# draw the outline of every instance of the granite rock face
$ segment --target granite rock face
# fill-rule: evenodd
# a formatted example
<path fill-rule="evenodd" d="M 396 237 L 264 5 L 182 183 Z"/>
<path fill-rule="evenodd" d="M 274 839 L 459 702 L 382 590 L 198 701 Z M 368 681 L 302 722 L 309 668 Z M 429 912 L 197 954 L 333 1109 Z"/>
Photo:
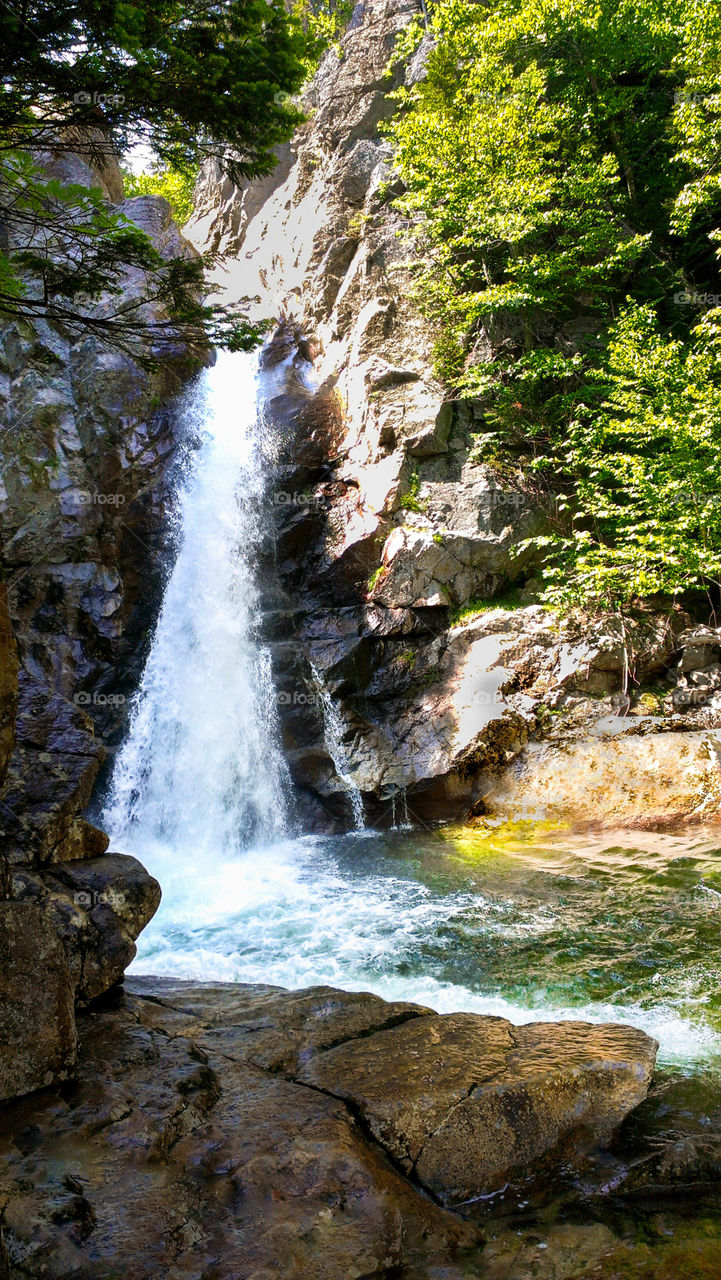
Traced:
<path fill-rule="evenodd" d="M 17 649 L 7 604 L 7 590 L 4 582 L 0 580 L 0 786 L 4 778 L 15 741 L 15 724 L 17 712 L 17 680 L 18 672 Z"/>
<path fill-rule="evenodd" d="M 474 799 L 474 789 L 458 776 L 458 720 L 449 691 L 461 675 L 449 634 L 450 613 L 472 598 L 490 595 L 522 577 L 528 566 L 517 545 L 540 524 L 523 495 L 506 492 L 473 454 L 473 422 L 456 411 L 432 372 L 432 338 L 411 297 L 415 249 L 390 201 L 395 189 L 391 151 L 379 128 L 394 110 L 388 91 L 422 74 L 422 56 L 409 67 L 387 70 L 397 36 L 418 13 L 414 0 L 373 0 L 357 6 L 338 53 L 327 52 L 305 98 L 311 118 L 280 157 L 273 179 L 233 192 L 211 163 L 202 171 L 196 195 L 199 213 L 186 232 L 197 246 L 226 252 L 222 283 L 258 300 L 259 313 L 286 316 L 265 353 L 269 418 L 277 449 L 275 482 L 269 505 L 276 518 L 268 554 L 267 630 L 284 699 L 281 712 L 293 780 L 319 825 L 348 822 L 347 794 L 328 750 L 313 671 L 339 706 L 348 774 L 365 798 L 370 817 L 381 822 L 402 790 L 420 817 L 454 816 Z M 501 735 L 522 745 L 515 724 Z"/>
<path fill-rule="evenodd" d="M 159 884 L 135 858 L 119 854 L 106 854 L 100 857 L 69 861 L 36 871 L 15 867 L 11 883 L 13 903 L 32 902 L 41 905 L 63 945 L 76 1003 L 85 1004 L 101 995 L 120 980 L 136 953 L 135 940 L 159 906 L 161 895 Z"/>
<path fill-rule="evenodd" d="M 123 1274 L 172 1280 L 346 1279 L 387 1276 L 400 1267 L 450 1267 L 479 1248 L 474 1224 L 440 1207 L 423 1187 L 448 1200 L 481 1181 L 514 1176 L 565 1137 L 582 1148 L 605 1138 L 646 1092 L 655 1053 L 655 1042 L 629 1028 L 584 1026 L 512 1028 L 502 1020 L 463 1015 L 440 1017 L 419 1006 L 387 1003 L 371 995 L 318 988 L 294 993 L 271 988 L 135 979 L 117 1007 L 81 1015 L 79 1080 L 71 1097 L 52 1090 L 5 1107 L 0 1142 L 0 1167 L 5 1199 L 5 1236 L 10 1274 L 41 1274 L 52 1280 L 71 1274 L 101 1280 Z"/>
<path fill-rule="evenodd" d="M 60 696 L 85 708 L 108 741 L 115 742 L 124 725 L 127 700 L 141 670 L 148 620 L 158 605 L 164 565 L 172 545 L 172 465 L 178 453 L 180 427 L 171 403 L 201 359 L 189 351 L 149 373 L 125 353 L 105 348 L 95 336 L 69 336 L 61 328 L 40 321 L 32 327 L 17 321 L 0 328 L 0 523 L 9 609 L 26 674 L 37 686 L 36 696 Z M 164 257 L 193 253 L 176 229 L 167 202 L 154 196 L 124 201 L 118 208 L 146 231 Z M 143 274 L 133 269 L 124 285 L 128 300 L 141 290 Z"/>
<path fill-rule="evenodd" d="M 0 1046 L 0 1100 L 20 1095 L 71 1078 L 76 1064 L 76 1042 L 74 1012 L 74 991 L 64 950 L 50 917 L 40 906 L 30 903 L 0 902 L 0 1021 L 2 1025 L 2 1042 Z"/>
<path fill-rule="evenodd" d="M 372 1133 L 396 1161 L 444 1204 L 462 1203 L 491 1193 L 525 1172 L 545 1156 L 606 1143 L 624 1116 L 644 1098 L 654 1069 L 656 1045 L 645 1033 L 626 1026 L 559 1023 L 515 1027 L 503 1019 L 456 1014 L 420 1018 L 373 1036 L 360 1054 L 355 1045 L 340 1046 L 311 1059 L 299 1078 L 347 1100 L 363 1116 Z"/>

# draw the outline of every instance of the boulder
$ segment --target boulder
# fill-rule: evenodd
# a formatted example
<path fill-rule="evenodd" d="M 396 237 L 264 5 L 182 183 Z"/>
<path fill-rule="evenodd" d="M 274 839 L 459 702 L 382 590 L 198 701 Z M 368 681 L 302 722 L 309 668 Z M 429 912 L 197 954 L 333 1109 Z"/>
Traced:
<path fill-rule="evenodd" d="M 445 1204 L 453 1205 L 486 1195 L 523 1176 L 541 1160 L 559 1152 L 580 1152 L 607 1142 L 622 1120 L 646 1095 L 655 1064 L 657 1043 L 633 1027 L 610 1025 L 596 1027 L 581 1023 L 542 1024 L 514 1027 L 504 1019 L 458 1014 L 418 1018 L 374 1035 L 362 1045 L 350 1043 L 314 1056 L 301 1070 L 299 1078 L 349 1102 L 395 1161 Z"/>
<path fill-rule="evenodd" d="M 697 627 L 681 634 L 678 639 L 678 645 L 682 652 L 679 666 L 682 673 L 687 673 L 704 668 L 711 664 L 718 658 L 721 647 L 721 634 L 719 630 L 706 627 Z"/>
<path fill-rule="evenodd" d="M 22 908 L 28 900 L 42 905 L 64 947 L 75 999 L 81 1005 L 100 996 L 121 979 L 125 970 L 136 954 L 135 939 L 155 913 L 161 898 L 160 886 L 135 858 L 119 854 L 106 854 L 99 857 L 55 864 L 36 873 L 16 867 L 11 881 L 13 897 Z"/>
<path fill-rule="evenodd" d="M 504 773 L 488 781 L 482 798 L 487 812 L 509 820 L 523 818 L 596 825 L 650 827 L 682 819 L 716 818 L 721 811 L 721 776 L 719 772 L 721 734 L 719 730 L 638 734 L 639 724 L 619 717 L 620 733 L 571 743 L 531 742 Z M 614 721 L 609 716 L 608 723 L 612 731 Z"/>
<path fill-rule="evenodd" d="M 31 903 L 0 902 L 0 1023 L 3 1033 L 0 1048 L 0 1100 L 15 1097 L 69 1079 L 75 1070 L 76 1042 L 74 1012 L 74 989 L 64 951 L 51 919 L 41 906 Z"/>
<path fill-rule="evenodd" d="M 388 1023 L 396 1008 L 372 997 L 322 990 L 296 995 L 267 988 L 208 986 L 150 980 L 135 985 L 142 994 L 125 996 L 120 1008 L 79 1017 L 81 1067 L 71 1101 L 54 1090 L 29 1106 L 21 1100 L 7 1108 L 0 1137 L 0 1181 L 3 1185 L 4 1227 L 10 1265 L 21 1273 L 57 1280 L 70 1274 L 110 1280 L 122 1275 L 138 1280 L 226 1280 L 306 1280 L 359 1280 L 423 1261 L 444 1262 L 478 1242 L 478 1228 L 445 1213 L 399 1172 L 338 1099 L 294 1081 L 282 1068 L 294 1065 L 296 1052 L 352 1037 Z"/>
<path fill-rule="evenodd" d="M 463 1263 L 480 1245 L 477 1225 L 437 1205 L 422 1187 L 451 1203 L 518 1175 L 553 1153 L 575 1156 L 608 1136 L 647 1091 L 656 1044 L 633 1028 L 572 1023 L 515 1028 L 501 1019 L 464 1015 L 439 1016 L 420 1006 L 385 1002 L 376 996 L 321 987 L 295 993 L 261 985 L 201 984 L 152 978 L 131 980 L 117 1007 L 79 1015 L 80 1068 L 72 1100 L 52 1090 L 31 1108 L 22 1100 L 7 1107 L 0 1142 L 0 1179 L 4 1188 L 4 1223 L 10 1264 L 22 1273 L 58 1280 L 70 1274 L 109 1280 L 117 1276 L 251 1280 L 370 1280 L 421 1266 L 445 1275 L 467 1274 Z"/>

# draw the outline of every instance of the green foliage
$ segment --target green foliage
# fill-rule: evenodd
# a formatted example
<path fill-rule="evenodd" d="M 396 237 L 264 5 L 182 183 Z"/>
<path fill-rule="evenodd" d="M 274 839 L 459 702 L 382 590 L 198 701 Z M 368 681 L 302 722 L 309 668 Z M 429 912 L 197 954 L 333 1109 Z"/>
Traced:
<path fill-rule="evenodd" d="M 307 68 L 309 75 L 315 71 L 321 53 L 329 47 L 334 48 L 337 54 L 341 56 L 340 38 L 352 16 L 355 0 L 295 0 L 292 13 L 315 39 L 317 43 L 308 61 Z"/>
<path fill-rule="evenodd" d="M 386 566 L 382 565 L 372 572 L 368 580 L 367 587 L 368 592 L 372 592 L 386 571 Z"/>
<path fill-rule="evenodd" d="M 2 191 L 12 205 L 9 221 L 15 232 L 11 252 L 0 255 L 0 313 L 34 321 L 53 318 L 72 334 L 90 333 L 137 358 L 148 367 L 161 363 L 178 350 L 178 343 L 214 343 L 235 350 L 251 349 L 257 343 L 259 326 L 247 323 L 241 305 L 208 307 L 202 302 L 203 258 L 165 260 L 145 232 L 109 205 L 100 190 L 49 178 L 24 151 L 7 151 L 2 159 Z M 142 269 L 147 283 L 143 291 L 125 294 L 128 268 Z M 152 301 L 169 318 L 148 319 L 147 306 Z"/>
<path fill-rule="evenodd" d="M 418 512 L 424 511 L 427 505 L 426 500 L 420 498 L 421 482 L 418 472 L 414 471 L 410 478 L 407 490 L 399 497 L 399 504 L 402 509 Z"/>
<path fill-rule="evenodd" d="M 418 249 L 418 298 L 436 333 L 437 372 L 458 395 L 477 398 L 485 420 L 475 453 L 503 471 L 522 470 L 548 498 L 548 533 L 533 542 L 546 559 L 549 598 L 560 605 L 617 604 L 663 591 L 672 595 L 719 578 L 721 547 L 721 477 L 715 460 L 721 443 L 719 336 L 721 280 L 717 255 L 721 218 L 721 5 L 699 0 L 442 0 L 432 10 L 433 45 L 424 81 L 396 92 L 398 109 L 388 128 L 406 190 L 397 205 L 409 216 Z M 400 42 L 399 55 L 407 56 L 423 36 L 421 24 L 411 24 Z"/>
<path fill-rule="evenodd" d="M 558 444 L 556 462 L 576 485 L 569 531 L 554 536 L 548 545 L 556 551 L 546 572 L 550 597 L 556 604 L 575 604 L 580 598 L 610 605 L 663 592 L 673 595 L 693 585 L 721 581 L 721 310 L 712 310 L 696 328 L 689 343 L 661 335 L 652 308 L 631 305 L 611 332 L 607 369 L 598 375 L 598 396 L 595 408 L 580 405 L 564 441 Z"/>
<path fill-rule="evenodd" d="M 721 176 L 719 172 L 719 155 L 721 151 L 721 10 L 717 4 L 706 0 L 686 0 L 683 10 L 683 41 L 675 59 L 682 90 L 676 94 L 673 133 L 677 148 L 677 158 L 686 179 L 676 196 L 672 219 L 672 228 L 682 235 L 689 234 L 695 220 L 703 225 L 705 214 L 717 221 L 721 194 Z"/>
<path fill-rule="evenodd" d="M 512 612 L 523 607 L 529 601 L 522 598 L 519 590 L 511 589 L 498 596 L 484 600 L 472 599 L 462 606 L 452 611 L 450 621 L 453 626 L 468 622 L 484 613 L 499 610 Z"/>
<path fill-rule="evenodd" d="M 423 673 L 418 680 L 418 686 L 422 688 L 428 688 L 438 682 L 442 676 L 443 670 L 441 666 L 436 664 Z"/>
<path fill-rule="evenodd" d="M 357 210 L 351 217 L 348 222 L 346 230 L 347 235 L 354 239 L 360 239 L 363 235 L 366 226 L 369 220 L 369 215 Z"/>
<path fill-rule="evenodd" d="M 0 99 L 0 131 L 15 134 L 27 150 L 41 150 L 65 128 L 103 127 L 118 153 L 139 140 L 148 141 L 163 168 L 192 169 L 210 153 L 240 176 L 255 176 L 273 169 L 273 145 L 284 140 L 301 116 L 288 97 L 301 86 L 304 74 L 302 60 L 314 43 L 288 15 L 281 0 L 143 0 L 111 4 L 85 0 L 58 0 L 50 6 L 41 0 L 28 0 L 21 11 L 6 5 L 0 16 L 0 60 L 5 91 Z M 227 154 L 228 145 L 238 152 L 234 158 Z"/>
<path fill-rule="evenodd" d="M 641 713 L 648 715 L 662 715 L 664 710 L 664 704 L 665 698 L 668 694 L 668 689 L 646 689 L 638 698 L 635 705 L 635 709 Z"/>
<path fill-rule="evenodd" d="M 193 207 L 192 197 L 197 173 L 191 170 L 181 171 L 166 167 L 163 171 L 135 174 L 128 171 L 123 172 L 125 192 L 128 197 L 148 195 L 156 195 L 165 198 L 171 206 L 175 220 L 181 228 L 190 218 Z"/>
<path fill-rule="evenodd" d="M 291 99 L 304 80 L 306 59 L 316 43 L 285 10 L 282 0 L 144 0 L 109 5 L 91 0 L 29 1 L 21 9 L 9 4 L 0 10 L 0 64 L 4 91 L 0 96 L 0 217 L 5 237 L 0 254 L 0 314 L 37 320 L 45 317 L 104 336 L 150 362 L 178 351 L 180 342 L 214 340 L 237 349 L 259 336 L 238 308 L 206 308 L 200 303 L 201 263 L 163 262 L 142 230 L 111 212 L 100 188 L 116 157 L 143 142 L 156 158 L 158 178 L 182 205 L 183 185 L 178 181 L 211 156 L 234 181 L 270 172 L 275 162 L 273 147 L 287 138 L 302 117 Z M 47 171 L 47 156 L 70 151 L 82 159 L 89 170 L 87 185 L 64 186 Z M 150 274 L 146 294 L 113 307 L 107 300 L 119 294 L 126 268 L 139 266 Z M 147 302 L 168 319 L 148 320 Z"/>

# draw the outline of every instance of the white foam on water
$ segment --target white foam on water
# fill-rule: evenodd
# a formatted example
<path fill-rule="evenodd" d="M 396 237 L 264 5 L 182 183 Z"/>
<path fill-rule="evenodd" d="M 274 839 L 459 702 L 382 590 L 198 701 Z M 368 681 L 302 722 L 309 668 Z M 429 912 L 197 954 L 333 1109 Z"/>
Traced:
<path fill-rule="evenodd" d="M 531 988 L 527 1005 L 497 992 L 484 992 L 422 972 L 424 945 L 454 922 L 497 937 L 499 944 L 553 929 L 556 917 L 540 908 L 537 916 L 507 918 L 504 904 L 467 891 L 438 896 L 421 883 L 398 877 L 360 874 L 351 879 L 337 867 L 329 841 L 309 837 L 286 841 L 202 868 L 174 863 L 171 850 L 166 853 L 167 869 L 155 868 L 167 887 L 164 911 L 141 935 L 134 971 L 186 978 L 272 984 L 292 989 L 325 984 L 352 990 L 368 990 L 385 998 L 420 1003 L 442 1013 L 463 1011 L 501 1016 L 515 1023 L 567 1019 L 594 1022 L 627 1022 L 641 1028 L 660 1042 L 660 1061 L 681 1064 L 706 1061 L 721 1055 L 721 1037 L 703 1022 L 692 1021 L 662 1000 L 650 1007 L 631 1002 L 592 1002 L 568 1005 L 544 998 L 536 1007 Z"/>

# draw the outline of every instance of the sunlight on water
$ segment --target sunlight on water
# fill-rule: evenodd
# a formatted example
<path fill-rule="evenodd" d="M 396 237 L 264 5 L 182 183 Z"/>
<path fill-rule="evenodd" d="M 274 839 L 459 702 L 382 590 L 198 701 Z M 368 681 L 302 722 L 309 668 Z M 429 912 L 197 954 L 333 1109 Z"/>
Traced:
<path fill-rule="evenodd" d="M 690 860 L 672 849 L 656 857 L 628 848 L 588 856 L 581 840 L 566 836 L 566 849 L 528 842 L 475 856 L 446 836 L 399 832 L 365 838 L 290 840 L 200 869 L 167 855 L 167 864 L 152 866 L 166 886 L 163 908 L 142 936 L 135 971 L 296 987 L 324 983 L 421 1003 L 443 1012 L 462 1010 L 504 1016 L 515 1022 L 556 1018 L 633 1022 L 661 1041 L 661 1060 L 679 1062 L 707 1061 L 721 1054 L 718 1013 L 719 975 L 715 960 L 721 900 L 709 877 L 721 881 L 721 861 L 713 852 Z"/>

